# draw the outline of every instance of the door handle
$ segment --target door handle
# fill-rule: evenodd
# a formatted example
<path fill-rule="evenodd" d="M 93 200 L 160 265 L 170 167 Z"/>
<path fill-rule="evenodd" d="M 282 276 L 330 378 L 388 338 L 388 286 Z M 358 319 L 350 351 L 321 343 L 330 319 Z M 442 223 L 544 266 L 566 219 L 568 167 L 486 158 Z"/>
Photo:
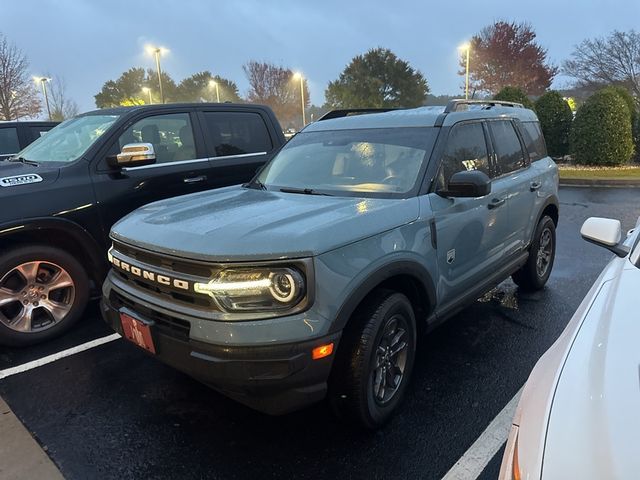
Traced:
<path fill-rule="evenodd" d="M 535 182 L 531 182 L 530 187 L 530 191 L 533 192 L 534 192 L 541 188 L 542 184 L 542 183 L 538 181 L 533 181 Z"/>
<path fill-rule="evenodd" d="M 199 175 L 201 176 L 183 178 L 183 183 L 190 184 L 197 183 L 205 181 L 208 177 L 205 175 Z"/>
<path fill-rule="evenodd" d="M 503 199 L 493 198 L 490 203 L 487 205 L 488 209 L 494 209 L 499 207 L 506 203 L 506 199 L 502 198 Z"/>

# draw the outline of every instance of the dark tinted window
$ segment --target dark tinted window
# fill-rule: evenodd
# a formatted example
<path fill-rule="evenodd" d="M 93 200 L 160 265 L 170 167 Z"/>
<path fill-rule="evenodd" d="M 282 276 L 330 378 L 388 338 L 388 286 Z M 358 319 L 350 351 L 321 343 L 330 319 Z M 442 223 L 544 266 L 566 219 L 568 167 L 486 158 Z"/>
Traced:
<path fill-rule="evenodd" d="M 17 129 L 15 128 L 0 128 L 0 154 L 12 154 L 16 153 L 20 151 Z"/>
<path fill-rule="evenodd" d="M 209 135 L 213 142 L 215 150 L 215 156 L 224 156 L 250 153 L 269 152 L 272 148 L 271 140 L 266 126 L 261 116 L 256 113 L 232 112 L 205 112 L 204 115 Z"/>
<path fill-rule="evenodd" d="M 179 113 L 177 114 L 156 115 L 139 120 L 125 131 L 119 138 L 119 146 L 121 150 L 125 144 L 136 143 L 151 143 L 154 147 L 157 163 L 165 163 L 169 162 L 196 159 L 195 143 L 189 113 Z"/>
<path fill-rule="evenodd" d="M 522 132 L 526 147 L 529 155 L 530 161 L 535 161 L 547 156 L 546 146 L 539 123 L 537 122 L 526 122 L 522 124 Z"/>
<path fill-rule="evenodd" d="M 456 173 L 462 171 L 479 170 L 490 176 L 490 170 L 488 158 L 488 153 L 483 129 L 481 123 L 472 123 L 454 126 L 449 134 L 442 160 L 438 181 L 438 188 L 446 188 L 451 176 Z"/>
<path fill-rule="evenodd" d="M 499 169 L 501 174 L 505 174 L 519 169 L 525 166 L 523 153 L 521 144 L 511 121 L 494 121 L 489 123 L 493 134 Z"/>
<path fill-rule="evenodd" d="M 48 132 L 52 127 L 48 126 L 38 126 L 34 127 L 30 127 L 31 135 L 34 141 L 35 140 L 39 138 Z"/>

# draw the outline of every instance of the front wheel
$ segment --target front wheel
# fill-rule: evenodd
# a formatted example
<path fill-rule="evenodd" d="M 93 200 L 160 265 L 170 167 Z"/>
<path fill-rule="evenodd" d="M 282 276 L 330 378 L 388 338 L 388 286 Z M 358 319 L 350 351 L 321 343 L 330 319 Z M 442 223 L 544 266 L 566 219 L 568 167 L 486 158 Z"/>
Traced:
<path fill-rule="evenodd" d="M 416 345 L 416 329 L 415 318 L 412 306 L 407 297 L 399 293 L 385 292 L 380 296 L 375 296 L 356 313 L 343 338 L 343 349 L 341 355 L 334 367 L 330 387 L 330 401 L 338 416 L 354 421 L 364 428 L 373 429 L 379 428 L 391 417 L 403 398 L 410 378 L 415 357 Z"/>
<path fill-rule="evenodd" d="M 11 346 L 24 346 L 47 340 L 64 332 L 81 317 L 88 300 L 89 290 L 89 281 L 83 266 L 73 257 L 60 249 L 39 245 L 31 245 L 13 249 L 0 256 L 0 344 Z"/>
<path fill-rule="evenodd" d="M 555 225 L 553 221 L 550 217 L 546 215 L 542 217 L 537 226 L 527 262 L 520 270 L 513 274 L 512 278 L 517 285 L 524 290 L 529 291 L 541 290 L 548 281 L 554 263 L 556 246 Z"/>

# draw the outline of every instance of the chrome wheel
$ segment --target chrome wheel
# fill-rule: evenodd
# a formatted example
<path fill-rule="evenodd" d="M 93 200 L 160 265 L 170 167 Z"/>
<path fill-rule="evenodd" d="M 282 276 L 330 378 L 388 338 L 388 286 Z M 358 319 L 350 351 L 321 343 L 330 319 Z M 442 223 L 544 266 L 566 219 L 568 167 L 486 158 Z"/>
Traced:
<path fill-rule="evenodd" d="M 407 321 L 400 315 L 394 315 L 386 323 L 375 353 L 374 359 L 375 363 L 372 372 L 372 381 L 373 395 L 376 402 L 381 405 L 388 403 L 398 391 L 403 379 L 407 362 L 408 332 Z"/>
<path fill-rule="evenodd" d="M 537 252 L 536 265 L 536 274 L 541 278 L 545 276 L 551 262 L 553 254 L 553 244 L 552 233 L 549 228 L 545 228 L 541 234 Z"/>
<path fill-rule="evenodd" d="M 25 333 L 42 331 L 50 328 L 60 322 L 70 311 L 74 303 L 76 288 L 72 278 L 64 268 L 50 262 L 36 261 L 31 261 L 20 264 L 12 269 L 0 279 L 0 322 L 14 331 Z"/>

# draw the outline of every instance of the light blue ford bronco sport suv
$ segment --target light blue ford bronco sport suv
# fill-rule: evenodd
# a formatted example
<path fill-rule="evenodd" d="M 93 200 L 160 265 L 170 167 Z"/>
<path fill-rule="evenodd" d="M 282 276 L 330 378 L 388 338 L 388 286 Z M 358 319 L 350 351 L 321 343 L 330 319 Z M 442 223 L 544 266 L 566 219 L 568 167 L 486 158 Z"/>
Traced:
<path fill-rule="evenodd" d="M 405 395 L 415 358 L 418 332 L 429 330 L 510 276 L 524 290 L 543 288 L 553 267 L 558 212 L 558 168 L 548 155 L 535 113 L 517 104 L 502 102 L 474 102 L 458 100 L 437 111 L 428 107 L 387 111 L 336 111 L 307 126 L 287 143 L 250 183 L 159 201 L 134 211 L 112 227 L 109 259 L 113 267 L 103 287 L 102 309 L 105 320 L 119 333 L 164 362 L 251 407 L 272 414 L 283 414 L 327 397 L 338 413 L 368 428 L 378 428 L 390 417 Z"/>

